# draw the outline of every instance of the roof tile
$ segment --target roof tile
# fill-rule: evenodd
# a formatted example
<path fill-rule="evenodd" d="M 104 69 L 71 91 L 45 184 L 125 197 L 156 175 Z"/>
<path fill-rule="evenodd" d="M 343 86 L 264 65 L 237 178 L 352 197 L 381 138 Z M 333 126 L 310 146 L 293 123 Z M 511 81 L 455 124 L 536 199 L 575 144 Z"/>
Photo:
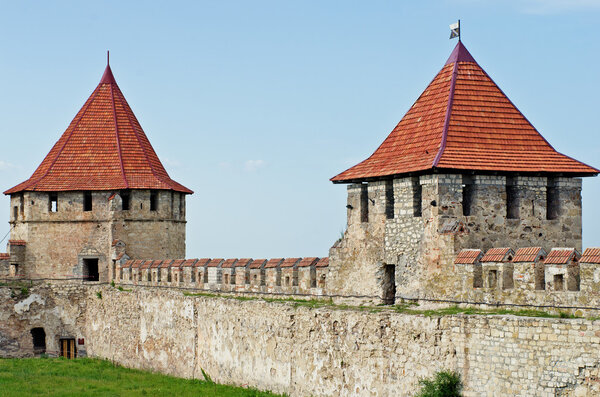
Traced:
<path fill-rule="evenodd" d="M 457 170 L 566 173 L 584 176 L 598 174 L 598 170 L 557 152 L 538 132 L 475 61 L 460 41 L 448 61 L 390 134 L 369 158 L 332 178 L 333 182 L 352 182 L 438 168 Z"/>
<path fill-rule="evenodd" d="M 22 191 L 62 191 L 85 190 L 147 189 L 157 189 L 172 190 L 184 193 L 193 193 L 189 189 L 174 181 L 168 175 L 113 77 L 111 69 L 107 65 L 103 78 L 66 130 L 28 180 L 4 192 L 8 195 Z"/>
<path fill-rule="evenodd" d="M 457 264 L 473 264 L 479 261 L 483 255 L 483 252 L 479 249 L 463 249 L 456 255 L 454 263 Z"/>
<path fill-rule="evenodd" d="M 584 252 L 580 260 L 580 263 L 599 263 L 600 265 L 600 248 L 587 248 Z"/>

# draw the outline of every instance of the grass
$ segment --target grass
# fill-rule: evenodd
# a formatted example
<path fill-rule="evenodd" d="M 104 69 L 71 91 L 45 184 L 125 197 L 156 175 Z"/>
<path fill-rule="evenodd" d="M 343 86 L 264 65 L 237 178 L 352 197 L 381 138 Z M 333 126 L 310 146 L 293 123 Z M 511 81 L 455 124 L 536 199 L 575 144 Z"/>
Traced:
<path fill-rule="evenodd" d="M 155 373 L 125 368 L 103 360 L 84 358 L 69 360 L 61 358 L 53 359 L 31 358 L 29 359 L 0 359 L 0 395 L 10 397 L 38 395 L 45 396 L 171 396 L 258 397 L 279 396 L 269 392 L 262 392 L 257 390 L 216 384 L 209 380 L 196 380 L 182 379 Z"/>
<path fill-rule="evenodd" d="M 527 317 L 554 318 L 582 318 L 562 311 L 558 314 L 553 314 L 545 311 L 529 309 L 516 310 L 504 309 L 479 309 L 471 307 L 462 308 L 456 305 L 438 309 L 423 310 L 418 308 L 419 304 L 415 302 L 405 302 L 390 306 L 383 305 L 371 306 L 360 306 L 334 303 L 332 299 L 310 299 L 282 298 L 275 298 L 255 296 L 240 296 L 200 292 L 198 293 L 182 292 L 186 296 L 197 296 L 213 298 L 227 298 L 242 301 L 260 301 L 292 304 L 293 308 L 302 307 L 317 308 L 324 307 L 341 310 L 350 310 L 367 311 L 373 313 L 392 310 L 399 313 L 418 315 L 423 315 L 428 317 L 447 316 L 462 314 L 469 315 L 511 315 Z"/>

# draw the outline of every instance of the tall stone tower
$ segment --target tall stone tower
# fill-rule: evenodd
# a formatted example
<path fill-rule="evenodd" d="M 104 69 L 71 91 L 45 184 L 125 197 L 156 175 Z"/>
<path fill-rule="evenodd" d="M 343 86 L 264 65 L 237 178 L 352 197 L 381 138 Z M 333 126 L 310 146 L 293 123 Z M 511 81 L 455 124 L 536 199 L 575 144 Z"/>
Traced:
<path fill-rule="evenodd" d="M 6 191 L 11 203 L 10 221 L 11 229 L 10 262 L 20 275 L 28 277 L 54 278 L 81 277 L 85 280 L 107 280 L 114 274 L 115 262 L 124 256 L 138 259 L 185 258 L 185 197 L 193 192 L 171 179 L 164 168 L 114 79 L 111 69 L 108 64 L 101 81 L 63 134 L 28 180 Z"/>
<path fill-rule="evenodd" d="M 332 292 L 378 296 L 392 301 L 394 294 L 416 297 L 452 295 L 445 277 L 452 272 L 454 255 L 463 248 L 520 247 L 539 246 L 548 250 L 552 247 L 575 247 L 581 251 L 581 177 L 598 175 L 598 170 L 557 152 L 537 131 L 497 86 L 459 41 L 445 65 L 382 144 L 369 158 L 332 178 L 333 183 L 348 183 L 348 218 L 346 235 L 330 250 L 330 271 L 327 288 Z"/>

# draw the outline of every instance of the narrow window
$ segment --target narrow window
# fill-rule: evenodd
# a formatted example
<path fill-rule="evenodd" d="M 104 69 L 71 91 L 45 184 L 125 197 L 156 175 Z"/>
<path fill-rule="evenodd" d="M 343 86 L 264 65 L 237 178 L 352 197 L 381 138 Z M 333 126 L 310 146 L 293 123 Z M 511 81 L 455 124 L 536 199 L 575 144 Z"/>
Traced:
<path fill-rule="evenodd" d="M 507 219 L 519 219 L 519 202 L 518 187 L 516 186 L 512 177 L 506 177 L 506 197 Z"/>
<path fill-rule="evenodd" d="M 179 197 L 179 213 L 180 217 L 184 217 L 184 210 L 185 198 L 184 194 L 180 194 Z"/>
<path fill-rule="evenodd" d="M 229 276 L 230 275 L 226 274 L 224 276 L 224 284 L 229 284 Z"/>
<path fill-rule="evenodd" d="M 559 291 L 563 291 L 564 289 L 564 278 L 562 274 L 555 274 L 554 277 L 554 290 Z"/>
<path fill-rule="evenodd" d="M 311 265 L 310 272 L 310 287 L 312 288 L 316 288 L 317 284 L 316 273 L 316 268 L 312 266 Z"/>
<path fill-rule="evenodd" d="M 158 203 L 158 195 L 157 191 L 153 190 L 151 190 L 150 193 L 150 211 L 157 211 Z"/>
<path fill-rule="evenodd" d="M 125 211 L 130 209 L 130 204 L 131 198 L 130 191 L 127 190 L 123 190 L 120 192 L 120 196 L 122 201 L 122 210 Z"/>
<path fill-rule="evenodd" d="M 514 288 L 514 270 L 513 265 L 509 264 L 505 264 L 504 267 L 502 274 L 503 278 L 502 283 L 502 288 L 505 289 L 510 289 Z"/>
<path fill-rule="evenodd" d="M 120 280 L 123 280 L 123 270 L 122 268 L 119 270 L 120 274 Z"/>
<path fill-rule="evenodd" d="M 19 208 L 18 206 L 14 206 L 13 209 L 13 219 L 16 220 L 17 220 L 19 212 Z"/>
<path fill-rule="evenodd" d="M 395 303 L 396 288 L 395 275 L 395 265 L 391 264 L 387 264 L 384 266 L 383 289 L 383 296 L 382 296 L 384 304 L 391 305 Z"/>
<path fill-rule="evenodd" d="M 157 282 L 160 283 L 161 281 L 161 275 L 162 273 L 161 268 L 158 268 L 157 271 Z"/>
<path fill-rule="evenodd" d="M 92 211 L 92 193 L 87 191 L 85 193 L 84 191 L 83 204 L 83 210 L 86 211 Z"/>
<path fill-rule="evenodd" d="M 197 279 L 199 283 L 200 281 L 201 279 L 202 281 L 201 275 L 203 274 L 199 271 L 197 275 Z"/>
<path fill-rule="evenodd" d="M 58 201 L 57 197 L 58 197 L 57 193 L 49 193 L 49 211 L 52 212 L 57 212 L 58 206 Z"/>
<path fill-rule="evenodd" d="M 474 187 L 473 182 L 471 177 L 463 175 L 462 180 L 463 178 L 462 189 L 462 207 L 464 216 L 470 216 L 472 207 L 474 192 Z"/>
<path fill-rule="evenodd" d="M 208 283 L 208 269 L 205 268 L 204 270 L 203 277 L 203 283 Z"/>
<path fill-rule="evenodd" d="M 245 276 L 244 283 L 246 284 L 250 284 L 250 274 L 248 269 L 247 268 L 245 272 Z"/>
<path fill-rule="evenodd" d="M 386 183 L 385 187 L 386 205 L 385 212 L 386 210 L 386 218 L 389 219 L 393 219 L 394 217 L 394 199 L 393 180 L 387 180 Z"/>
<path fill-rule="evenodd" d="M 172 277 L 171 268 L 168 268 L 167 278 L 167 282 L 171 283 L 170 282 L 172 281 Z"/>
<path fill-rule="evenodd" d="M 275 285 L 277 286 L 281 286 L 281 269 L 276 269 L 276 281 Z"/>
<path fill-rule="evenodd" d="M 543 257 L 538 260 L 540 261 L 536 263 L 534 267 L 535 289 L 536 290 L 545 290 L 545 270 L 543 261 Z"/>
<path fill-rule="evenodd" d="M 147 281 L 150 282 L 152 281 L 152 273 L 149 268 L 147 271 Z"/>
<path fill-rule="evenodd" d="M 422 217 L 422 186 L 420 183 L 419 177 L 414 177 L 412 181 L 413 191 L 413 217 Z"/>
<path fill-rule="evenodd" d="M 546 199 L 547 203 L 546 208 L 546 218 L 549 220 L 557 219 L 559 217 L 560 207 L 560 203 L 559 198 L 558 189 L 555 185 L 555 178 L 548 178 L 546 194 Z"/>
<path fill-rule="evenodd" d="M 195 283 L 196 279 L 195 273 L 192 268 L 191 275 L 191 283 Z"/>
<path fill-rule="evenodd" d="M 488 287 L 491 288 L 496 288 L 497 284 L 497 270 L 490 270 L 488 274 Z"/>
<path fill-rule="evenodd" d="M 368 196 L 368 188 L 367 184 L 362 184 L 361 187 L 360 196 L 361 218 L 361 222 L 368 222 L 368 205 L 369 201 Z"/>
<path fill-rule="evenodd" d="M 236 275 L 234 274 L 232 274 L 230 279 L 230 283 L 231 285 L 235 285 L 236 283 Z"/>
<path fill-rule="evenodd" d="M 112 263 L 112 279 L 113 281 L 116 277 L 116 260 L 113 260 Z"/>
<path fill-rule="evenodd" d="M 473 271 L 473 288 L 482 288 L 483 286 L 483 276 L 482 265 L 480 264 L 474 264 Z"/>

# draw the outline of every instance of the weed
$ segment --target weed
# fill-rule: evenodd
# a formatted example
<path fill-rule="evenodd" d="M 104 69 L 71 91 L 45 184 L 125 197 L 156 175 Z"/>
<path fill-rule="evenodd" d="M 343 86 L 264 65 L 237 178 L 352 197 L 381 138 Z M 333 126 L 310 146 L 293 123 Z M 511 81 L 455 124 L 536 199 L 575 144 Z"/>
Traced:
<path fill-rule="evenodd" d="M 98 299 L 102 299 L 102 295 L 101 291 L 97 291 L 99 292 L 96 292 L 96 295 Z"/>
<path fill-rule="evenodd" d="M 436 373 L 432 379 L 422 379 L 418 382 L 421 386 L 419 393 L 417 393 L 416 397 L 460 397 L 462 388 L 463 387 L 462 382 L 458 373 L 449 371 L 441 371 Z"/>
<path fill-rule="evenodd" d="M 113 279 L 110 284 L 113 288 L 115 287 L 115 283 Z"/>

